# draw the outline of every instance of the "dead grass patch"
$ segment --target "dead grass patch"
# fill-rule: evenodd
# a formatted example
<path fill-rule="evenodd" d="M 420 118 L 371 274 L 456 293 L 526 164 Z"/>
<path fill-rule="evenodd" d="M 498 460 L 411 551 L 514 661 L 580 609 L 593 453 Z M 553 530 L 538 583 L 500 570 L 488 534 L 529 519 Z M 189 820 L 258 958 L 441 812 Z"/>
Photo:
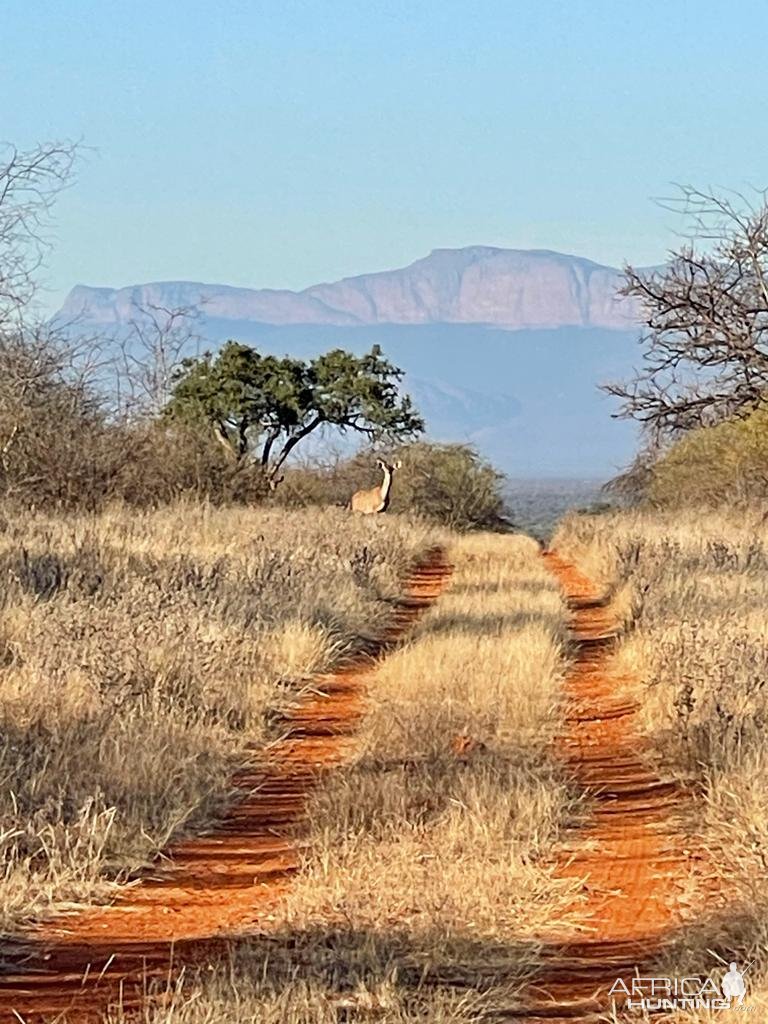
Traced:
<path fill-rule="evenodd" d="M 313 674 L 330 668 L 338 657 L 383 628 L 407 568 L 436 538 L 426 526 L 394 516 L 365 521 L 340 510 L 268 511 L 181 505 L 150 513 L 118 509 L 93 516 L 36 516 L 5 522 L 0 537 L 0 734 L 0 811 L 3 872 L 0 881 L 0 927 L 7 929 L 50 908 L 104 897 L 112 881 L 145 862 L 172 837 L 197 828 L 217 814 L 229 794 L 229 780 L 247 744 L 266 739 L 268 712 L 294 697 Z"/>
<path fill-rule="evenodd" d="M 406 1021 L 465 1022 L 515 1000 L 517 990 L 537 961 L 536 930 L 553 920 L 570 899 L 565 885 L 554 880 L 543 858 L 576 806 L 550 742 L 560 728 L 565 657 L 565 612 L 559 588 L 544 566 L 534 541 L 520 536 L 479 536 L 457 539 L 451 551 L 456 567 L 451 586 L 419 622 L 406 643 L 381 663 L 371 681 L 357 758 L 347 768 L 334 772 L 313 801 L 308 856 L 279 913 L 271 939 L 242 943 L 235 955 L 233 973 L 223 985 L 219 967 L 211 985 L 192 978 L 177 996 L 173 1015 L 150 1018 L 178 1022 L 271 1020 L 277 1004 L 284 1021 Z M 279 965 L 286 955 L 297 973 L 288 979 Z"/>

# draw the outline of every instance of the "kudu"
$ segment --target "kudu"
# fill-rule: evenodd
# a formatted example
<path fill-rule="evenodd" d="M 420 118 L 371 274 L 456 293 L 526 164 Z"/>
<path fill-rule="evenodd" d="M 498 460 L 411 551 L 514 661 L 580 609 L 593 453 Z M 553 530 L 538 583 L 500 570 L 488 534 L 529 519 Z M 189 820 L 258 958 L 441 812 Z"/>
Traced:
<path fill-rule="evenodd" d="M 377 465 L 383 470 L 383 480 L 379 486 L 369 489 L 359 490 L 352 495 L 351 502 L 351 510 L 364 514 L 374 514 L 386 511 L 390 501 L 393 472 L 402 466 L 399 460 L 390 465 L 381 459 L 377 459 Z"/>

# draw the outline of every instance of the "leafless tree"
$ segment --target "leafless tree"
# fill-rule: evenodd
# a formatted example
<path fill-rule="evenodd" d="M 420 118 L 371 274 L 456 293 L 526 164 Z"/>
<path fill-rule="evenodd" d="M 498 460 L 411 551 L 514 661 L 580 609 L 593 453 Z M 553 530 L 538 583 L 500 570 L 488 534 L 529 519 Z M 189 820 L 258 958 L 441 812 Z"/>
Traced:
<path fill-rule="evenodd" d="M 171 394 L 174 373 L 184 358 L 198 356 L 202 339 L 196 328 L 202 314 L 197 307 L 189 306 L 171 308 L 149 303 L 137 306 L 126 333 L 119 340 L 120 360 L 117 376 L 119 403 L 122 412 L 132 418 L 159 415 L 166 405 Z"/>
<path fill-rule="evenodd" d="M 7 328 L 0 333 L 0 496 L 11 496 L 32 491 L 50 493 L 53 480 L 71 475 L 74 462 L 89 450 L 92 434 L 102 431 L 106 425 L 103 410 L 97 392 L 89 385 L 93 369 L 93 354 L 88 344 L 79 347 L 41 324 L 35 327 Z"/>
<path fill-rule="evenodd" d="M 66 142 L 42 144 L 24 152 L 11 145 L 0 146 L 0 330 L 17 323 L 34 296 L 37 284 L 37 275 L 48 246 L 47 233 L 50 227 L 49 215 L 54 198 L 70 182 L 78 148 L 76 144 Z"/>
<path fill-rule="evenodd" d="M 753 201 L 740 194 L 721 194 L 683 187 L 678 198 L 666 202 L 685 217 L 685 240 L 663 268 L 649 273 L 627 266 L 622 294 L 638 301 L 646 331 L 642 338 L 643 364 L 632 381 L 608 384 L 604 389 L 624 402 L 618 415 L 637 419 L 645 426 L 651 446 L 696 426 L 708 425 L 754 408 L 768 393 L 768 194 L 758 193 Z"/>

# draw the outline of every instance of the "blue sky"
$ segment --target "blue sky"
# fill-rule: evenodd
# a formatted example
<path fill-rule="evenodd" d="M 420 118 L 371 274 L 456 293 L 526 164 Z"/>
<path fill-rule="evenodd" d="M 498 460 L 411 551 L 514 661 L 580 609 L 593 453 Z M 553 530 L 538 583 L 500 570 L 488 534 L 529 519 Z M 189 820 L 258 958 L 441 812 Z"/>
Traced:
<path fill-rule="evenodd" d="M 406 264 L 436 247 L 476 243 L 561 249 L 606 262 L 657 262 L 673 239 L 674 219 L 651 202 L 677 181 L 728 186 L 768 185 L 767 72 L 768 7 L 762 0 L 622 3 L 599 0 L 498 0 L 263 2 L 11 0 L 3 12 L 0 76 L 0 138 L 24 146 L 47 138 L 81 138 L 91 149 L 80 164 L 77 183 L 58 201 L 55 248 L 47 263 L 48 304 L 54 306 L 74 283 L 115 286 L 160 279 L 190 279 L 252 286 L 299 287 L 349 274 Z"/>

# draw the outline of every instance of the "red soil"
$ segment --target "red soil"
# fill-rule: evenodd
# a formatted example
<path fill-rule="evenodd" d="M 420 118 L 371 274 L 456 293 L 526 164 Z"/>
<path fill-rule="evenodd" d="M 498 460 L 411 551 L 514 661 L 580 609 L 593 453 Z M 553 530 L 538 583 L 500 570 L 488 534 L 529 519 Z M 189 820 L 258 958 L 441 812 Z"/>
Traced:
<path fill-rule="evenodd" d="M 450 572 L 440 551 L 433 551 L 412 574 L 389 629 L 373 654 L 357 657 L 334 674 L 316 680 L 311 694 L 286 716 L 286 736 L 265 751 L 253 750 L 252 759 L 233 781 L 244 794 L 217 827 L 208 834 L 174 845 L 158 860 L 153 871 L 136 885 L 126 888 L 114 904 L 55 919 L 1 949 L 4 974 L 0 976 L 0 1021 L 97 1021 L 118 998 L 126 1008 L 143 1003 L 147 985 L 153 978 L 173 978 L 184 965 L 193 964 L 227 947 L 229 940 L 266 929 L 270 910 L 280 898 L 298 866 L 308 800 L 326 772 L 349 757 L 355 742 L 354 734 L 363 711 L 363 697 L 376 661 L 402 636 L 440 592 Z"/>
<path fill-rule="evenodd" d="M 562 878 L 581 880 L 581 893 L 566 917 L 577 925 L 544 936 L 543 969 L 529 986 L 523 1000 L 524 1008 L 509 1014 L 529 1021 L 594 1022 L 612 1020 L 609 992 L 618 976 L 627 980 L 650 965 L 682 923 L 682 897 L 695 866 L 696 856 L 688 846 L 681 817 L 692 810 L 692 798 L 678 783 L 663 779 L 654 768 L 636 720 L 639 707 L 632 695 L 633 681 L 611 675 L 608 663 L 618 624 L 593 584 L 573 566 L 552 552 L 544 556 L 550 569 L 558 577 L 572 611 L 570 628 L 578 650 L 565 684 L 568 701 L 565 730 L 558 742 L 558 754 L 590 800 L 588 817 L 571 828 L 556 856 L 556 874 Z"/>

